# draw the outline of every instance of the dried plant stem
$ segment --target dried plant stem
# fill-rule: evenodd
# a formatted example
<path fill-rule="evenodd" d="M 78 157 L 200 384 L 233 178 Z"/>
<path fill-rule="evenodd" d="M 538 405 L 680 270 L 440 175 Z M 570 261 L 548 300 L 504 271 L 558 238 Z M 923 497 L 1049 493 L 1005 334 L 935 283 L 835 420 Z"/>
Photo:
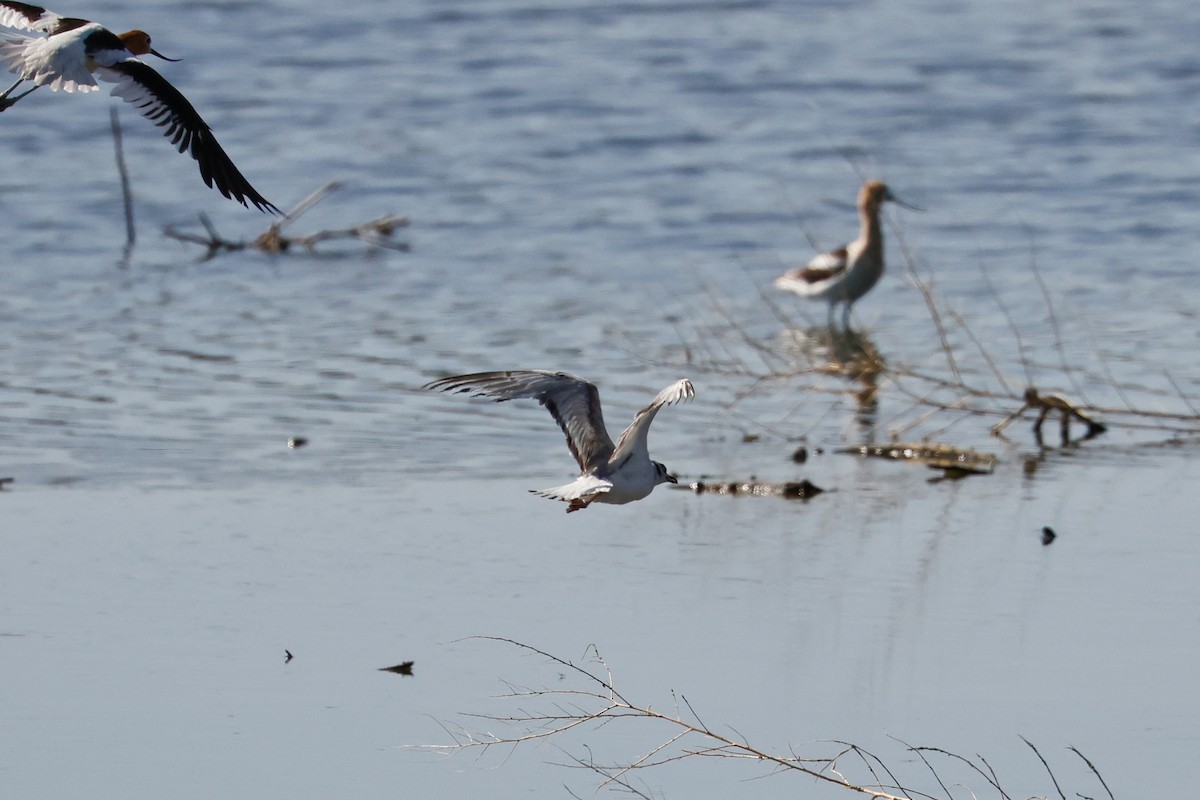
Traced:
<path fill-rule="evenodd" d="M 473 733 L 459 726 L 441 725 L 454 741 L 450 744 L 422 747 L 449 754 L 470 750 L 484 751 L 497 746 L 509 748 L 536 741 L 555 741 L 569 732 L 586 728 L 594 730 L 622 721 L 641 720 L 667 724 L 670 732 L 634 758 L 613 763 L 601 762 L 587 746 L 582 754 L 565 752 L 568 767 L 587 769 L 602 777 L 598 789 L 615 786 L 646 799 L 651 794 L 634 784 L 634 776 L 641 771 L 698 758 L 744 760 L 768 767 L 768 775 L 799 774 L 852 795 L 887 800 L 954 800 L 949 783 L 929 757 L 932 753 L 962 764 L 978 775 L 1005 800 L 1012 800 L 987 760 L 981 756 L 971 759 L 937 747 L 915 747 L 896 739 L 919 758 L 941 792 L 937 795 L 908 786 L 881 758 L 853 743 L 835 740 L 819 743 L 838 747 L 833 754 L 804 758 L 793 747 L 780 754 L 757 746 L 733 728 L 733 736 L 722 733 L 702 719 L 686 695 L 672 693 L 673 709 L 669 714 L 635 702 L 616 689 L 611 669 L 592 644 L 585 652 L 602 668 L 602 675 L 528 644 L 504 637 L 484 636 L 470 638 L 503 643 L 541 657 L 583 686 L 536 690 L 509 685 L 502 698 L 522 702 L 522 708 L 513 715 L 469 714 L 469 718 L 518 727 L 518 731 L 508 736 L 502 733 Z M 1066 800 L 1059 781 L 1037 748 L 1021 737 L 1041 761 L 1061 799 Z M 1108 791 L 1097 769 L 1077 749 L 1072 748 Z M 544 701 L 549 707 L 546 711 L 528 710 L 524 705 L 530 701 Z M 865 772 L 869 780 L 854 778 L 852 772 Z"/>
<path fill-rule="evenodd" d="M 602 725 L 614 720 L 632 718 L 661 721 L 677 727 L 678 731 L 659 745 L 630 762 L 616 766 L 606 766 L 591 759 L 575 757 L 576 762 L 628 788 L 626 777 L 631 771 L 651 768 L 693 757 L 741 759 L 766 764 L 784 771 L 794 771 L 862 796 L 884 800 L 912 800 L 908 793 L 897 793 L 889 787 L 857 785 L 836 773 L 837 760 L 846 750 L 834 756 L 809 759 L 771 753 L 715 731 L 704 724 L 689 707 L 690 719 L 685 719 L 677 707 L 672 715 L 632 703 L 615 688 L 610 671 L 593 646 L 588 649 L 605 670 L 606 677 L 601 677 L 571 662 L 529 645 L 504 637 L 482 636 L 476 638 L 506 643 L 544 658 L 596 687 L 592 689 L 558 689 L 548 690 L 512 689 L 505 697 L 524 700 L 541 698 L 552 700 L 552 710 L 547 713 L 522 712 L 515 716 L 467 715 L 486 720 L 534 727 L 516 735 L 474 734 L 461 730 L 454 735 L 454 744 L 426 746 L 442 752 L 454 752 L 476 748 L 488 749 L 497 745 L 514 745 L 557 737 L 582 725 Z M 700 746 L 684 746 L 672 754 L 665 751 L 687 739 L 700 739 Z M 597 706 L 591 709 L 580 707 L 579 703 L 591 701 Z"/>
<path fill-rule="evenodd" d="M 949 342 L 944 324 L 931 288 L 917 273 L 916 264 L 901 232 L 894 228 L 899 247 L 904 257 L 910 278 L 921 294 L 936 330 L 949 371 L 956 381 L 962 383 L 962 378 L 955 358 L 953 349 Z"/>

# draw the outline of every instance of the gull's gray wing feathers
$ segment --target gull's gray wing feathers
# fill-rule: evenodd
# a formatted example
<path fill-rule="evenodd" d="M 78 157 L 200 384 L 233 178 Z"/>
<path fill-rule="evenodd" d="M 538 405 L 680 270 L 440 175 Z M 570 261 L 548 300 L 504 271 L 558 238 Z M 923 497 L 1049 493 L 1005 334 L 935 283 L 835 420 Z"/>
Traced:
<path fill-rule="evenodd" d="M 620 436 L 609 462 L 616 466 L 632 455 L 645 459 L 649 459 L 647 440 L 649 427 L 660 408 L 664 406 L 688 400 L 694 397 L 694 387 L 690 380 L 682 379 L 661 390 L 651 403 L 636 414 L 632 423 Z"/>
<path fill-rule="evenodd" d="M 488 372 L 454 376 L 434 381 L 422 387 L 427 390 L 463 393 L 490 398 L 498 402 L 516 399 L 537 399 L 552 415 L 564 433 L 569 447 L 584 474 L 588 474 L 607 464 L 615 448 L 604 424 L 598 391 L 592 383 L 566 373 L 541 370 L 515 370 Z"/>

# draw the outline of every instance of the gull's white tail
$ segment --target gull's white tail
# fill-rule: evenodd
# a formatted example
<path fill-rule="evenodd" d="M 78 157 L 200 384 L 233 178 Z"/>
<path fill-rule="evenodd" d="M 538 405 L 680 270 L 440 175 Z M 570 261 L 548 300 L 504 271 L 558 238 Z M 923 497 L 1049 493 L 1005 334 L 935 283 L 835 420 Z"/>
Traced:
<path fill-rule="evenodd" d="M 596 495 L 609 492 L 613 487 L 611 482 L 593 475 L 583 475 L 570 483 L 561 486 L 539 490 L 529 490 L 533 493 L 546 498 L 569 502 L 575 500 L 592 498 Z"/>

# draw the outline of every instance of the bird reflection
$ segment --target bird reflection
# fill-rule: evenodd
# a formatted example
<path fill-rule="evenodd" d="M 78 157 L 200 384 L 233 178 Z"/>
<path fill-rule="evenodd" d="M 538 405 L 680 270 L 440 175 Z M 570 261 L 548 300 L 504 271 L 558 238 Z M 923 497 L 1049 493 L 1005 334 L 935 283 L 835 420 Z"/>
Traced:
<path fill-rule="evenodd" d="M 819 326 L 806 329 L 792 329 L 785 333 L 797 355 L 801 356 L 811 364 L 814 372 L 840 376 L 857 385 L 851 392 L 856 401 L 856 421 L 861 425 L 869 427 L 875 424 L 878 407 L 879 378 L 887 369 L 886 361 L 868 334 L 850 329 L 839 329 Z"/>

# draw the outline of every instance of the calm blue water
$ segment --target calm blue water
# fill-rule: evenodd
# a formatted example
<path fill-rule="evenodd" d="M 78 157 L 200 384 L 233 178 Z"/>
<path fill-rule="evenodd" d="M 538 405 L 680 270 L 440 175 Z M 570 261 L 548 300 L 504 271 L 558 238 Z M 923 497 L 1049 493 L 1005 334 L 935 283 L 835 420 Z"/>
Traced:
<path fill-rule="evenodd" d="M 1102 796 L 1065 747 L 1075 744 L 1097 764 L 1117 796 L 1180 794 L 1195 783 L 1197 504 L 1194 444 L 1124 427 L 1079 448 L 1038 451 L 1022 421 L 1005 444 L 986 435 L 994 416 L 923 415 L 928 383 L 884 382 L 877 415 L 862 422 L 838 379 L 758 377 L 805 366 L 789 332 L 825 315 L 769 288 L 775 274 L 855 235 L 854 195 L 863 177 L 881 178 L 924 212 L 889 209 L 889 271 L 855 315 L 888 364 L 945 377 L 944 351 L 909 266 L 968 327 L 943 310 L 958 363 L 973 384 L 1000 394 L 1031 382 L 1106 407 L 1185 413 L 1200 391 L 1193 250 L 1200 204 L 1200 9 L 1188 4 L 664 2 L 489 2 L 98 5 L 57 10 L 152 32 L 157 49 L 184 62 L 155 65 L 191 99 L 254 186 L 285 209 L 330 179 L 346 186 L 290 226 L 298 234 L 404 213 L 410 254 L 330 242 L 319 256 L 232 253 L 209 261 L 161 232 L 206 214 L 228 239 L 253 239 L 268 220 L 219 197 L 146 121 L 121 108 L 140 239 L 128 263 L 105 94 L 74 98 L 40 90 L 0 117 L 5 153 L 0 309 L 0 476 L 18 480 L 0 496 L 1 786 L 15 797 L 242 797 L 541 796 L 592 792 L 594 776 L 553 766 L 565 756 L 547 745 L 447 759 L 402 746 L 448 741 L 437 720 L 476 724 L 458 713 L 503 713 L 503 682 L 560 686 L 555 668 L 469 635 L 508 635 L 575 661 L 595 642 L 630 696 L 666 710 L 681 690 L 708 721 L 776 751 L 830 738 L 862 743 L 911 776 L 924 774 L 889 736 L 989 758 L 1014 797 L 1054 791 L 1018 734 L 1036 742 L 1072 791 Z M 616 430 L 660 387 L 687 374 L 699 397 L 658 417 L 651 449 L 681 477 L 808 479 L 832 491 L 807 504 L 658 492 L 640 504 L 571 515 L 522 491 L 569 479 L 572 463 L 544 410 L 420 394 L 418 386 L 443 373 L 507 367 L 564 368 L 598 382 Z M 994 476 L 932 484 L 923 468 L 825 455 L 798 467 L 788 457 L 798 443 L 829 449 L 895 434 L 987 449 L 1001 458 Z M 655 796 L 795 796 L 797 781 L 729 764 L 688 761 L 645 777 Z M 654 743 L 658 730 L 610 727 L 561 744 L 629 761 Z M 413 680 L 373 671 L 408 658 L 418 662 Z M 1043 524 L 1061 533 L 1050 548 L 1038 543 Z"/>

